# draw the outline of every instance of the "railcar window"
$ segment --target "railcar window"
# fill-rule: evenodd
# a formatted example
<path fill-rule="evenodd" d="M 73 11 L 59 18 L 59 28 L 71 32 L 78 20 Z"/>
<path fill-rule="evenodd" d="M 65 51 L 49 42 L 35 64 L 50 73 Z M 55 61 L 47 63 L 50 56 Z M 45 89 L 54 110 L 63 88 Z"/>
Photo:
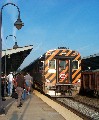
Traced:
<path fill-rule="evenodd" d="M 49 60 L 49 69 L 55 69 L 55 60 Z"/>
<path fill-rule="evenodd" d="M 73 69 L 78 69 L 78 61 L 73 61 L 72 66 Z"/>
<path fill-rule="evenodd" d="M 66 67 L 66 61 L 62 60 L 60 61 L 60 65 L 59 65 L 61 69 L 65 69 Z"/>

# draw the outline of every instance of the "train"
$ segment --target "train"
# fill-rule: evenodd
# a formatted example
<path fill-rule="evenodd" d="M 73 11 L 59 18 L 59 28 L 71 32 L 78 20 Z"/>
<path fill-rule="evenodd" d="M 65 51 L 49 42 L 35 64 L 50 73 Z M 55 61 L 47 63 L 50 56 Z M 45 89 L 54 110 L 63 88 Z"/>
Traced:
<path fill-rule="evenodd" d="M 79 92 L 81 85 L 81 56 L 79 52 L 75 50 L 72 50 L 68 48 L 64 47 L 59 47 L 56 49 L 52 49 L 47 51 L 42 55 L 27 66 L 22 70 L 22 71 L 30 73 L 30 74 L 33 78 L 33 84 L 34 88 L 38 89 L 47 95 L 51 96 L 52 97 L 71 97 L 75 96 Z"/>
<path fill-rule="evenodd" d="M 81 77 L 81 83 L 80 94 L 83 95 L 89 96 L 92 97 L 99 97 L 99 53 L 97 54 L 92 55 L 82 58 L 81 63 L 82 70 Z"/>

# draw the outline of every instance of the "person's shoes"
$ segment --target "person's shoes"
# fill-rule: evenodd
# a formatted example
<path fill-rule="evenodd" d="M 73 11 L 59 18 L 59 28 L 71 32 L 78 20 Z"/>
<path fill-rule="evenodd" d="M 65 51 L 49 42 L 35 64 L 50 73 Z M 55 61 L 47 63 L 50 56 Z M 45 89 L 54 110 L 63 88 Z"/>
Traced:
<path fill-rule="evenodd" d="M 20 105 L 22 106 L 23 105 L 20 101 Z"/>
<path fill-rule="evenodd" d="M 30 92 L 28 92 L 28 95 L 30 95 Z"/>
<path fill-rule="evenodd" d="M 7 99 L 3 98 L 2 97 L 2 101 L 5 101 Z"/>
<path fill-rule="evenodd" d="M 22 105 L 18 105 L 17 107 L 20 108 L 18 107 L 22 107 Z"/>

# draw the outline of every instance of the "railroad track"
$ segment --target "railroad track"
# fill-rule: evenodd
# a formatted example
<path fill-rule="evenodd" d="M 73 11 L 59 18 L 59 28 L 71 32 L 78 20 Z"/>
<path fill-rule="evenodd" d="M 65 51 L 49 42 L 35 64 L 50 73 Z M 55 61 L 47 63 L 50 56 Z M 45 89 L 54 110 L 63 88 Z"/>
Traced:
<path fill-rule="evenodd" d="M 95 98 L 92 98 L 84 96 L 77 95 L 77 96 L 71 99 L 75 99 L 73 100 L 81 103 L 89 107 L 90 107 L 96 111 L 99 112 L 99 99 Z"/>
<path fill-rule="evenodd" d="M 75 110 L 76 114 L 78 114 L 82 116 L 87 120 L 99 120 L 99 108 L 98 110 L 99 104 L 96 108 L 93 104 L 93 106 L 88 103 L 88 104 L 79 100 L 72 98 L 56 98 L 55 100 L 59 103 L 65 105 L 63 106 L 67 107 L 74 112 Z"/>

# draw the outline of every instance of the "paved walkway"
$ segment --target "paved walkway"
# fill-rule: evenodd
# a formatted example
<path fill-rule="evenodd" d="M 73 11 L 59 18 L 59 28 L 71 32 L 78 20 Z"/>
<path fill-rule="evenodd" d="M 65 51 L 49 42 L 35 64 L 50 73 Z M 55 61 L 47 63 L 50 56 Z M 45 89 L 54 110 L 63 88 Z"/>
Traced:
<path fill-rule="evenodd" d="M 36 91 L 35 92 L 34 90 L 35 94 L 28 95 L 27 99 L 24 102 L 22 107 L 21 108 L 17 108 L 17 103 L 15 99 L 14 101 L 7 112 L 7 114 L 3 116 L 0 116 L 0 120 L 74 120 L 72 119 L 77 120 L 83 120 L 77 116 L 66 109 L 64 108 L 60 105 L 49 99 L 45 96 Z"/>

